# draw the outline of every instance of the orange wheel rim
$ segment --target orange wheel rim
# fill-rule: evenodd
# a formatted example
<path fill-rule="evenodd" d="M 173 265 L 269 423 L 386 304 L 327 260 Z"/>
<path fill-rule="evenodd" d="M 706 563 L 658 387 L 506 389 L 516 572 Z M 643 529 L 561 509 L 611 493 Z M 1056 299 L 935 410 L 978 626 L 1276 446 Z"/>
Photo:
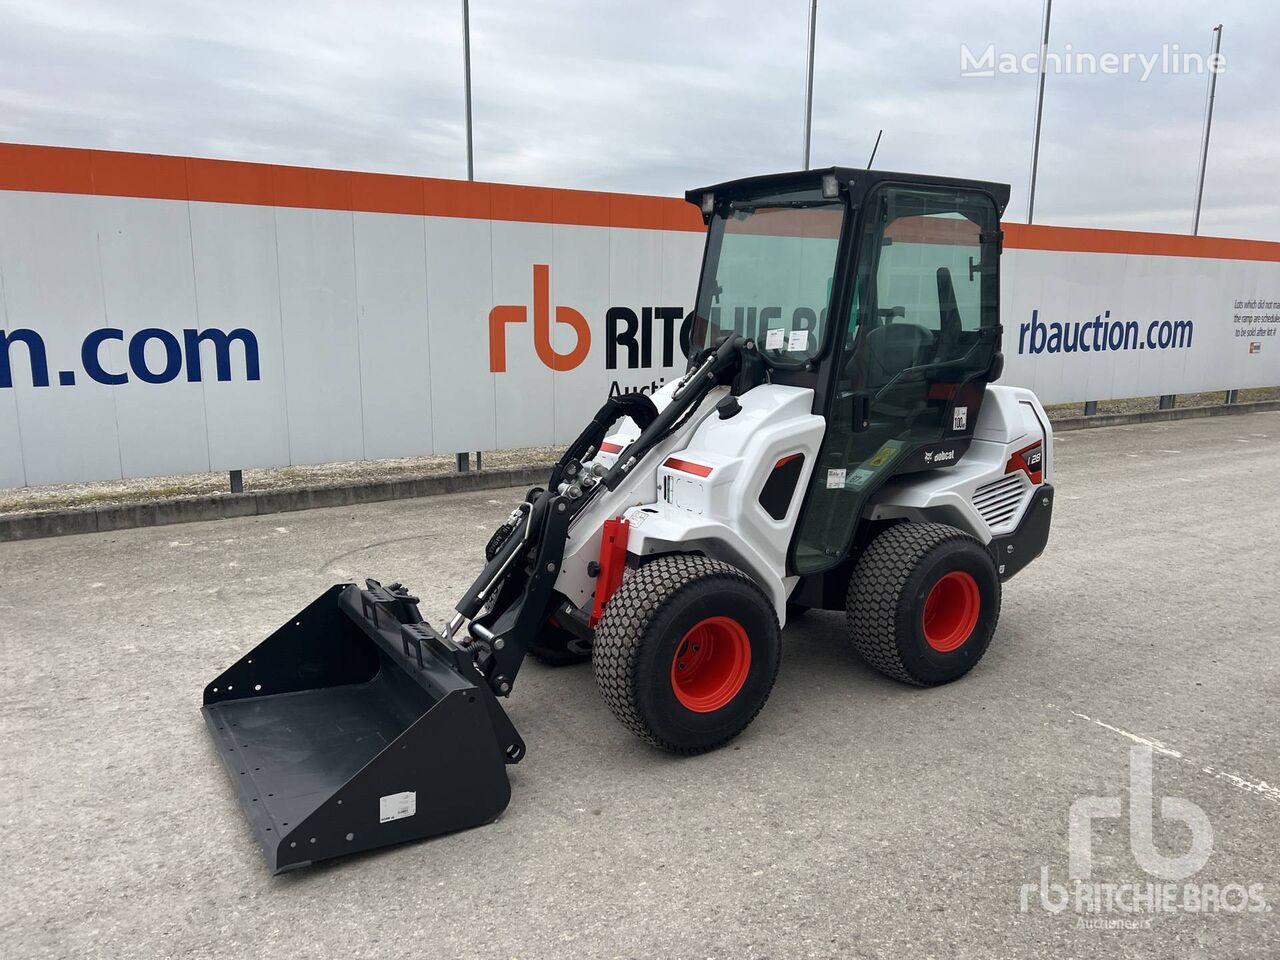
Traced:
<path fill-rule="evenodd" d="M 981 595 L 976 579 L 965 571 L 952 571 L 940 578 L 931 589 L 926 599 L 922 616 L 924 637 L 929 646 L 936 651 L 946 653 L 958 649 L 970 638 L 977 624 L 981 608 Z"/>
<path fill-rule="evenodd" d="M 730 617 L 711 617 L 698 622 L 684 635 L 673 656 L 671 671 L 671 684 L 677 700 L 686 708 L 696 713 L 708 713 L 722 708 L 734 699 L 745 683 L 751 664 L 751 649 L 748 635 L 740 623 Z"/>

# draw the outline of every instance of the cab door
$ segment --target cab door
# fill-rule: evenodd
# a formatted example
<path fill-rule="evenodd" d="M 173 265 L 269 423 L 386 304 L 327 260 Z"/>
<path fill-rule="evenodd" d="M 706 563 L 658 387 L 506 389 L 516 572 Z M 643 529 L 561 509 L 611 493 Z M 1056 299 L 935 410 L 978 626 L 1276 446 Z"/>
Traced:
<path fill-rule="evenodd" d="M 967 446 L 999 345 L 999 219 L 995 199 L 983 192 L 882 183 L 867 195 L 856 239 L 855 278 L 851 307 L 827 369 L 827 431 L 792 550 L 792 569 L 801 576 L 820 572 L 839 563 L 847 554 L 867 498 L 892 475 L 954 464 Z"/>

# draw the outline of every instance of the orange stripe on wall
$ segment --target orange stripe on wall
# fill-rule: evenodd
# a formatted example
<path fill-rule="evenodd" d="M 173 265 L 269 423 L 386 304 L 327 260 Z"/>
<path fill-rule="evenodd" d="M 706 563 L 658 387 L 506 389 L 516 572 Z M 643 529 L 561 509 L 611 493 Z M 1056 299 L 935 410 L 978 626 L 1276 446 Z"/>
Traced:
<path fill-rule="evenodd" d="M 0 143 L 0 190 L 149 198 L 576 225 L 699 232 L 704 229 L 699 212 L 683 199 L 369 173 L 59 147 Z M 1005 245 L 1011 249 L 1280 262 L 1280 242 L 1005 223 Z"/>
<path fill-rule="evenodd" d="M 703 232 L 700 213 L 683 199 L 452 180 L 57 147 L 0 143 L 0 190 L 184 200 L 574 225 Z"/>
<path fill-rule="evenodd" d="M 1007 248 L 1049 251 L 1226 259 L 1235 260 L 1280 262 L 1280 243 L 1254 240 L 1083 228 L 1004 223 L 1005 244 Z"/>

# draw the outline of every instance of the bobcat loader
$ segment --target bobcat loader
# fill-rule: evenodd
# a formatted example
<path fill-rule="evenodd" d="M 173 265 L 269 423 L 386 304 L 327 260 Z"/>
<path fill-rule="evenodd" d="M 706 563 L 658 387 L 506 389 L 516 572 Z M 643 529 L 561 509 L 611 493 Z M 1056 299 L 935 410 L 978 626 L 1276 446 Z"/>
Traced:
<path fill-rule="evenodd" d="M 502 707 L 527 653 L 554 664 L 590 660 L 603 697 L 621 724 L 660 749 L 688 755 L 714 749 L 739 735 L 765 705 L 779 669 L 784 622 L 799 609 L 845 610 L 852 646 L 872 667 L 901 682 L 927 687 L 960 679 L 983 657 L 999 616 L 1002 585 L 1042 552 L 1048 537 L 1053 500 L 1051 432 L 1047 415 L 1031 391 L 1000 385 L 1000 217 L 1010 190 L 1001 184 L 837 168 L 750 178 L 688 192 L 709 227 L 684 376 L 650 396 L 631 394 L 610 398 L 558 461 L 545 488 L 531 489 L 489 541 L 484 568 L 443 626 L 423 622 L 415 595 L 398 583 L 337 583 L 207 685 L 202 713 L 258 842 L 275 873 L 333 857 L 492 822 L 510 801 L 506 766 L 524 758 L 526 746 Z"/>

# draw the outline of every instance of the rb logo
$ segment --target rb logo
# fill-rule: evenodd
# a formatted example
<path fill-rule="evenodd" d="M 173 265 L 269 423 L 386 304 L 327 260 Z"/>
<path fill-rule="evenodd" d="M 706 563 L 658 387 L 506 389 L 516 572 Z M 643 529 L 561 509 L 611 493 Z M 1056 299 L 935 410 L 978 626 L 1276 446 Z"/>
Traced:
<path fill-rule="evenodd" d="M 576 335 L 575 347 L 567 353 L 561 354 L 554 349 L 551 342 L 551 332 L 549 282 L 549 265 L 535 264 L 533 268 L 533 288 L 534 344 L 536 353 L 541 362 L 554 371 L 572 370 L 581 364 L 589 352 L 591 336 L 587 321 L 579 311 L 570 307 L 556 306 L 555 323 L 571 325 Z M 491 372 L 506 372 L 506 324 L 528 322 L 528 308 L 524 305 L 501 305 L 493 307 L 489 315 L 489 347 Z"/>

